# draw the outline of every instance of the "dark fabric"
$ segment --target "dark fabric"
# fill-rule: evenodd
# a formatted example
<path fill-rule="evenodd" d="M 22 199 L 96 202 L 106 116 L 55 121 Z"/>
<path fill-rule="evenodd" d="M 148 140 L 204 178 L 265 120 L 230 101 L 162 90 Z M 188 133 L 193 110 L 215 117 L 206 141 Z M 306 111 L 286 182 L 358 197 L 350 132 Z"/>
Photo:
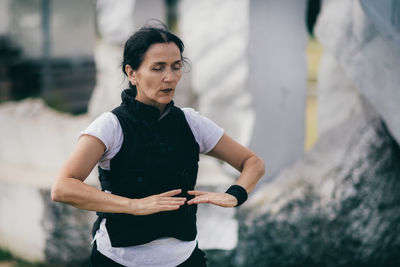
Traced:
<path fill-rule="evenodd" d="M 124 266 L 117 263 L 100 253 L 97 249 L 96 242 L 95 242 L 93 246 L 93 247 L 90 260 L 90 267 L 117 267 Z M 195 250 L 193 251 L 191 255 L 186 261 L 179 265 L 177 266 L 180 267 L 205 267 L 207 266 L 206 261 L 207 261 L 206 256 L 206 254 L 196 246 Z"/>
<path fill-rule="evenodd" d="M 142 198 L 176 189 L 182 189 L 182 196 L 189 200 L 194 197 L 187 194 L 188 189 L 193 191 L 197 177 L 199 154 L 199 147 L 187 122 L 182 110 L 174 106 L 173 100 L 167 105 L 165 113 L 160 120 L 160 113 L 158 109 L 135 100 L 130 90 L 125 90 L 122 95 L 123 104 L 112 111 L 118 117 L 124 136 L 122 147 L 115 157 L 110 162 L 110 171 L 99 168 L 99 177 L 103 190 L 109 190 L 114 194 L 130 198 Z M 163 212 L 144 216 L 137 216 L 126 214 L 111 214 L 97 213 L 101 217 L 107 217 L 106 226 L 113 247 L 123 247 L 144 244 L 161 237 L 168 236 L 187 241 L 194 240 L 197 234 L 196 223 L 197 206 L 184 204 L 179 210 Z"/>
<path fill-rule="evenodd" d="M 207 263 L 206 255 L 203 251 L 196 246 L 195 250 L 193 252 L 190 257 L 186 261 L 179 265 L 177 266 L 182 267 L 205 267 L 207 266 L 206 261 Z"/>
<path fill-rule="evenodd" d="M 97 246 L 96 242 L 95 242 L 92 249 L 90 260 L 90 267 L 117 267 L 124 266 L 115 262 L 102 254 L 97 250 Z"/>

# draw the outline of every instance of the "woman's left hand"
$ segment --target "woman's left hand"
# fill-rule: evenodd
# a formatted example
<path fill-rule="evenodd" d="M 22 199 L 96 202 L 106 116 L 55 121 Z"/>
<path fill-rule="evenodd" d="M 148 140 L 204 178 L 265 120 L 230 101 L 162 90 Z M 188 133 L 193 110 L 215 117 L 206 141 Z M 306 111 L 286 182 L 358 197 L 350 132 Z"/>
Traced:
<path fill-rule="evenodd" d="M 195 196 L 194 198 L 186 202 L 190 205 L 194 204 L 207 203 L 212 204 L 223 207 L 234 207 L 237 205 L 237 201 L 236 197 L 226 193 L 207 192 L 199 191 L 188 191 L 188 194 L 191 195 Z"/>

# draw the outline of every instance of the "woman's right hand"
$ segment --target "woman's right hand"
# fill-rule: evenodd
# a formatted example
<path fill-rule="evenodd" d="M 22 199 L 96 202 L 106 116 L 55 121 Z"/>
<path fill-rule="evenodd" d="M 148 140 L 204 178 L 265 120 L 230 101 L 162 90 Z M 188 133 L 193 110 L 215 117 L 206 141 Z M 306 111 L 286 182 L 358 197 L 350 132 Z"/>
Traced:
<path fill-rule="evenodd" d="M 132 199 L 104 192 L 96 188 L 85 183 L 84 182 L 103 154 L 106 148 L 100 139 L 89 135 L 85 135 L 80 138 L 76 147 L 67 161 L 61 169 L 59 174 L 52 187 L 51 197 L 53 201 L 66 203 L 81 209 L 110 213 L 125 213 L 137 215 L 146 215 L 164 211 L 176 210 L 186 202 L 186 198 L 173 196 L 181 193 L 181 189 L 172 190 L 167 192 L 140 199 Z"/>
<path fill-rule="evenodd" d="M 132 199 L 132 210 L 131 214 L 136 215 L 147 215 L 156 213 L 164 211 L 169 211 L 176 210 L 180 208 L 180 206 L 184 205 L 187 199 L 183 197 L 173 197 L 176 195 L 180 194 L 182 190 L 180 189 L 175 189 L 167 192 L 139 199 Z"/>

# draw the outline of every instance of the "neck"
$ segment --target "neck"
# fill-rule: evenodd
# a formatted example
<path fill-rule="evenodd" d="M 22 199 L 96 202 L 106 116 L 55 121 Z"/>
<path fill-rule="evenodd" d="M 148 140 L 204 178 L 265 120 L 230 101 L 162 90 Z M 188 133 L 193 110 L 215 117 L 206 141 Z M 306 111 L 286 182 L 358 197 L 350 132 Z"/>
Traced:
<path fill-rule="evenodd" d="M 164 112 L 166 105 L 167 104 L 163 104 L 157 103 L 156 105 L 152 105 L 156 107 L 160 110 L 160 114 L 162 114 Z"/>
<path fill-rule="evenodd" d="M 158 109 L 159 109 L 161 115 L 163 113 L 166 106 L 166 104 L 159 103 L 154 101 L 148 101 L 141 99 L 139 98 L 141 97 L 136 96 L 135 99 L 140 102 L 145 104 L 148 105 L 155 107 Z"/>

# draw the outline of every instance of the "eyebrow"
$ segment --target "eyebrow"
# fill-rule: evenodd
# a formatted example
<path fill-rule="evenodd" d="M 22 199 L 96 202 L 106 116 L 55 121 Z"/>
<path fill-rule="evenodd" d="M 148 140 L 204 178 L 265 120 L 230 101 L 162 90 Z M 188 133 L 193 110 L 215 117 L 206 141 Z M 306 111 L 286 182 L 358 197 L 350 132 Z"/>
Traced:
<path fill-rule="evenodd" d="M 159 65 L 165 65 L 168 63 L 162 62 L 155 62 L 152 64 Z M 182 60 L 178 60 L 174 62 L 172 63 L 174 64 L 183 62 L 182 61 Z"/>

